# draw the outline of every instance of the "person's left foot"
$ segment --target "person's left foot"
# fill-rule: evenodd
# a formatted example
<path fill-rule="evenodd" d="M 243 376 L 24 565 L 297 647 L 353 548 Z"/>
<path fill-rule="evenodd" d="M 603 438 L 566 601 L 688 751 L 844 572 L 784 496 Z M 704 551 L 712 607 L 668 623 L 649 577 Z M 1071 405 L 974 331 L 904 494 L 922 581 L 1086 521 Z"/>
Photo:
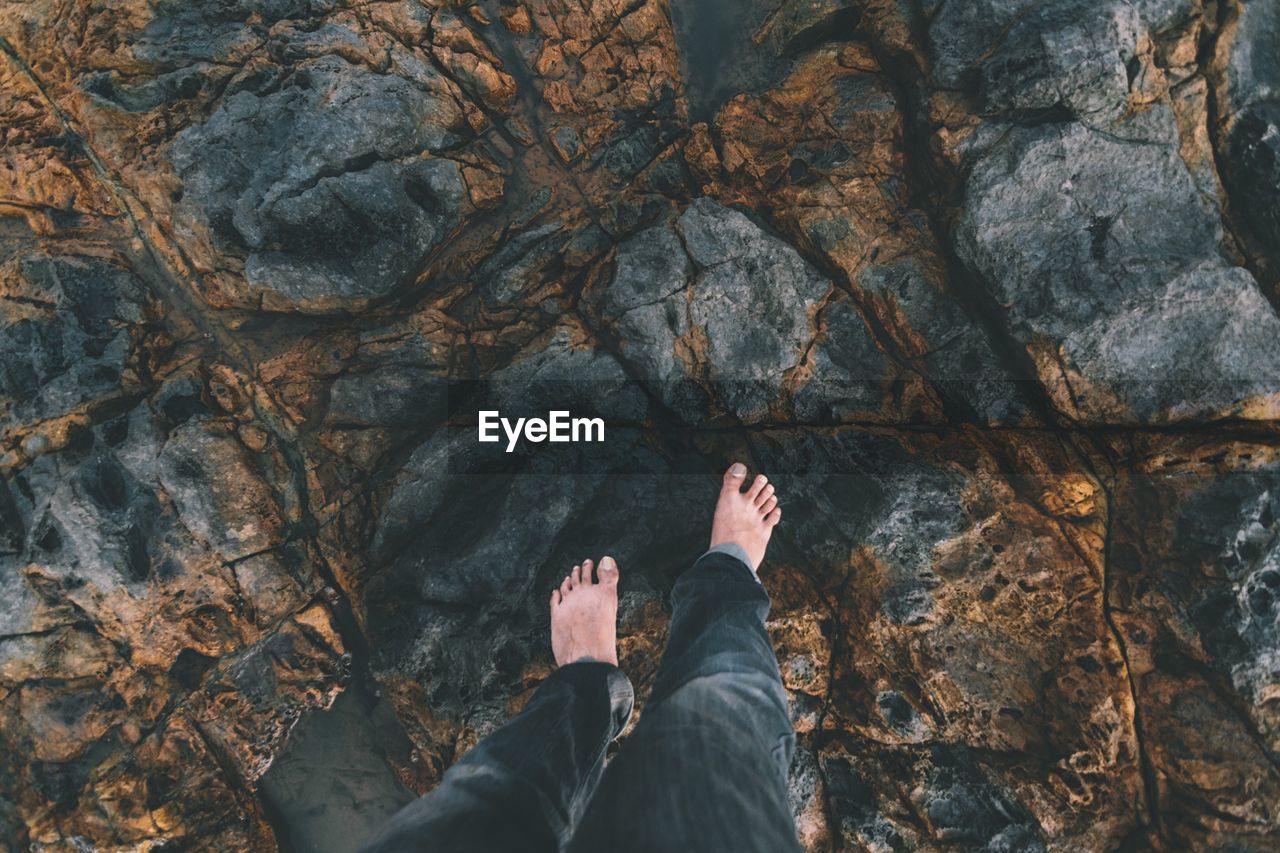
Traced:
<path fill-rule="evenodd" d="M 618 567 L 612 557 L 604 556 L 598 567 L 598 581 L 593 579 L 591 559 L 575 566 L 559 588 L 551 593 L 551 634 L 553 654 L 557 665 L 562 666 L 587 657 L 617 665 L 616 637 Z"/>

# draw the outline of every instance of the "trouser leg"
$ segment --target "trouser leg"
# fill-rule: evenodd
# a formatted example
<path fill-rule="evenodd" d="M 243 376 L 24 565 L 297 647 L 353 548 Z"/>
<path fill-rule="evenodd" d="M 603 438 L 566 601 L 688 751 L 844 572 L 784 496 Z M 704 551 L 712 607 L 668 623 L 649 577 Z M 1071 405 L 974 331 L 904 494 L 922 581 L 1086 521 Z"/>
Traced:
<path fill-rule="evenodd" d="M 439 786 L 398 813 L 364 849 L 368 853 L 389 853 L 393 851 L 428 851 L 432 853 L 510 853 L 514 851 L 540 853 L 558 851 L 582 812 L 602 773 L 605 750 L 629 719 L 633 702 L 632 686 L 617 667 L 603 662 L 581 661 L 562 667 L 547 678 L 518 715 L 486 738 L 447 771 Z"/>
<path fill-rule="evenodd" d="M 609 766 L 570 844 L 570 851 L 759 851 L 773 853 L 800 849 L 786 793 L 788 771 L 794 748 L 794 737 L 777 662 L 764 624 L 771 602 L 744 562 L 722 553 L 708 553 L 678 580 L 673 591 L 673 614 L 669 640 L 651 696 L 634 731 Z"/>

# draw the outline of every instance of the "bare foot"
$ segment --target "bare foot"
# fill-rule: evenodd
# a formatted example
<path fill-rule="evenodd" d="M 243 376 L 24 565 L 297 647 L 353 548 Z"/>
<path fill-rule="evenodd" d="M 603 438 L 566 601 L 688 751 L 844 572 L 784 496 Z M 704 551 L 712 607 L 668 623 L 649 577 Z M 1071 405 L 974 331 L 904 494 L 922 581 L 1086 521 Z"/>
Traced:
<path fill-rule="evenodd" d="M 734 543 L 742 547 L 750 558 L 752 571 L 756 570 L 763 559 L 773 529 L 781 518 L 781 510 L 774 495 L 774 488 L 763 474 L 756 476 L 748 489 L 743 493 L 742 488 L 747 472 L 746 466 L 735 462 L 725 473 L 712 524 L 711 547 L 726 543 Z"/>
<path fill-rule="evenodd" d="M 553 654 L 557 665 L 562 666 L 586 657 L 617 665 L 616 626 L 618 603 L 617 588 L 619 577 L 618 566 L 611 556 L 601 558 L 598 569 L 599 581 L 593 580 L 591 559 L 575 566 L 558 589 L 551 593 L 551 631 Z"/>

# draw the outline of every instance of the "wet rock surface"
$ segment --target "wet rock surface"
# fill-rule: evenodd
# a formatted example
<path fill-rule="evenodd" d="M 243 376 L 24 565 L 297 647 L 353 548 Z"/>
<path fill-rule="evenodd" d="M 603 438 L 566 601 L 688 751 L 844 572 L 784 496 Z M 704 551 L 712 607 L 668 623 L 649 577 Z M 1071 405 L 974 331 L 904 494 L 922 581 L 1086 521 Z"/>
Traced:
<path fill-rule="evenodd" d="M 772 476 L 785 509 L 763 579 L 775 602 L 770 624 L 800 741 L 789 796 L 807 850 L 1274 849 L 1280 832 L 1280 465 L 1275 432 L 1280 396 L 1277 5 L 1256 0 L 1118 3 L 640 2 L 245 3 L 0 3 L 0 469 L 0 835 L 15 849 L 347 849 L 512 713 L 551 669 L 544 594 L 573 562 L 611 552 L 623 567 L 619 655 L 642 700 L 661 656 L 672 580 L 702 548 L 720 469 L 738 457 Z M 606 442 L 505 446 L 475 441 L 479 410 L 538 417 L 557 407 L 606 420 Z"/>

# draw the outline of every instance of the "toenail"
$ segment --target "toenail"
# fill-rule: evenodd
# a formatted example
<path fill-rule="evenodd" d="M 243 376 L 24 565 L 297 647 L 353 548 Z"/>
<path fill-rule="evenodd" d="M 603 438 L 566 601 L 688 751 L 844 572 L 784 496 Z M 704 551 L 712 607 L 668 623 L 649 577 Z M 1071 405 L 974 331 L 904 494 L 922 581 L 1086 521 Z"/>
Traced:
<path fill-rule="evenodd" d="M 742 477 L 746 475 L 747 469 L 745 465 L 739 462 L 735 462 L 730 468 L 730 472 L 733 476 Z"/>

